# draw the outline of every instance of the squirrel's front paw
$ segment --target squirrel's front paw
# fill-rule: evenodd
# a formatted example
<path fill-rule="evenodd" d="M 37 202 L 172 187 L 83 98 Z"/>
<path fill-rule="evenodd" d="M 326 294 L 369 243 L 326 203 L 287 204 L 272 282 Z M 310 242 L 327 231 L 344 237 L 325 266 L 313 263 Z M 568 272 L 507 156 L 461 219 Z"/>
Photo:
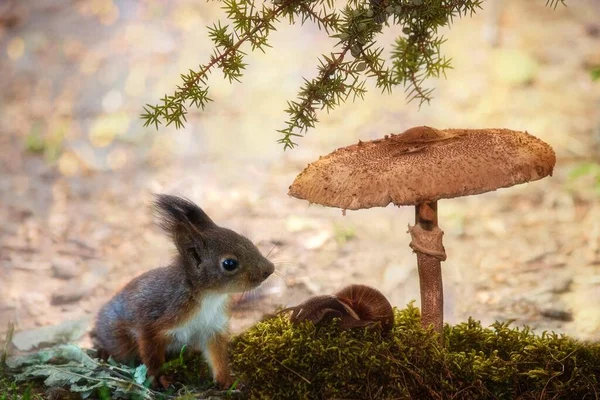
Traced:
<path fill-rule="evenodd" d="M 233 385 L 234 381 L 232 377 L 229 375 L 224 376 L 216 377 L 216 381 L 217 385 L 221 390 L 225 390 L 229 389 Z"/>
<path fill-rule="evenodd" d="M 168 375 L 162 375 L 157 378 L 156 377 L 152 383 L 153 388 L 157 389 L 161 388 L 166 389 L 172 385 L 174 381 L 173 377 L 172 377 Z"/>

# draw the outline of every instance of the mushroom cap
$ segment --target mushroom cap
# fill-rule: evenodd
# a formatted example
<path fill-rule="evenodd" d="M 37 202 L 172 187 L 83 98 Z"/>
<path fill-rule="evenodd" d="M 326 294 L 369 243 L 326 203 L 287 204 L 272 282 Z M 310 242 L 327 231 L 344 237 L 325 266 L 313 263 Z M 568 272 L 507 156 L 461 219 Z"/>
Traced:
<path fill-rule="evenodd" d="M 391 203 L 398 205 L 414 205 L 438 200 L 482 193 L 539 179 L 552 174 L 556 160 L 555 153 L 549 145 L 528 133 L 504 129 L 451 129 L 439 130 L 425 126 L 410 129 L 398 135 L 393 134 L 382 139 L 364 142 L 341 148 L 308 165 L 297 177 L 289 189 L 289 195 L 322 205 L 354 210 L 379 206 L 384 207 Z"/>

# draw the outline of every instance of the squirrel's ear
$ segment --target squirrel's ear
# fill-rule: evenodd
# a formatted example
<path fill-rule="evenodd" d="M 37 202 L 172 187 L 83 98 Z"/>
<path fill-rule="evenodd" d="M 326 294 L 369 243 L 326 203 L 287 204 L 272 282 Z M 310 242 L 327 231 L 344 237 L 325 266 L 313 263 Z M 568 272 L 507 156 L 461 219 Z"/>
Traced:
<path fill-rule="evenodd" d="M 161 194 L 156 196 L 154 203 L 159 222 L 159 226 L 169 234 L 175 238 L 183 231 L 187 231 L 191 234 L 199 234 L 205 229 L 216 226 L 215 224 L 205 212 L 190 200 L 170 195 Z"/>

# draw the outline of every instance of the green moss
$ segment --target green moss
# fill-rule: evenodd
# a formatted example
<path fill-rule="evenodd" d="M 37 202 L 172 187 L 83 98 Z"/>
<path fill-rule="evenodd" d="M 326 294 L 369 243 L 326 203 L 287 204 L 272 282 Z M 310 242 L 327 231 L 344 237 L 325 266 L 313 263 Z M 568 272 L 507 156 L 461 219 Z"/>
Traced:
<path fill-rule="evenodd" d="M 395 310 L 397 324 L 389 337 L 382 337 L 377 328 L 356 329 L 349 331 L 340 330 L 335 323 L 320 328 L 308 323 L 292 327 L 287 316 L 283 315 L 261 322 L 233 340 L 231 350 L 233 367 L 245 384 L 250 398 L 393 398 L 397 399 L 432 398 L 474 399 L 485 398 L 512 399 L 581 399 L 600 394 L 600 344 L 586 344 L 565 336 L 549 333 L 536 335 L 526 328 L 521 329 L 511 328 L 507 324 L 497 323 L 486 329 L 473 320 L 451 327 L 445 326 L 445 347 L 439 346 L 436 334 L 421 328 L 419 310 L 410 305 L 404 310 Z"/>
<path fill-rule="evenodd" d="M 7 377 L 0 377 L 0 400 L 39 400 L 43 398 L 40 393 L 44 393 L 39 384 L 37 385 L 31 382 L 23 382 L 17 383 Z"/>
<path fill-rule="evenodd" d="M 191 351 L 184 347 L 181 351 L 178 357 L 168 361 L 162 368 L 164 373 L 172 377 L 175 382 L 183 382 L 187 384 L 192 385 L 197 388 L 203 389 L 207 389 L 213 386 L 212 377 L 208 366 L 204 360 L 201 354 Z"/>
<path fill-rule="evenodd" d="M 446 325 L 444 333 L 445 346 L 440 346 L 436 333 L 421 329 L 418 309 L 410 305 L 402 310 L 395 309 L 395 328 L 386 336 L 382 336 L 376 326 L 346 331 L 339 328 L 335 321 L 328 325 L 316 327 L 309 322 L 295 326 L 291 325 L 286 314 L 259 323 L 233 340 L 231 350 L 232 367 L 236 375 L 244 384 L 244 390 L 222 392 L 214 389 L 208 368 L 199 354 L 185 351 L 165 366 L 165 372 L 175 378 L 177 388 L 161 391 L 149 390 L 144 368 L 101 363 L 89 352 L 72 345 L 57 346 L 12 362 L 13 367 L 1 366 L 0 371 L 0 400 L 47 398 L 44 385 L 62 387 L 101 399 L 117 397 L 155 399 L 167 398 L 188 399 L 196 398 L 309 399 L 336 398 L 375 399 L 592 399 L 600 396 L 600 344 L 585 343 L 553 333 L 534 334 L 527 328 L 511 328 L 505 323 L 497 323 L 486 329 L 473 320 L 451 327 Z"/>

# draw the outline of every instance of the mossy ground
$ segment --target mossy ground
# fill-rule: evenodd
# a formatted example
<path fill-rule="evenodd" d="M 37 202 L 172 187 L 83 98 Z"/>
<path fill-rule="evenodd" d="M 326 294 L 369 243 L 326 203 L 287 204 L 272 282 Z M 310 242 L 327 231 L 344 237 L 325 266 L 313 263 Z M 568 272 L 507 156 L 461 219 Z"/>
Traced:
<path fill-rule="evenodd" d="M 288 399 L 502 399 L 598 399 L 600 395 L 600 344 L 584 343 L 565 336 L 552 333 L 535 334 L 526 328 L 511 328 L 505 323 L 497 323 L 486 329 L 473 320 L 451 327 L 446 325 L 444 332 L 444 346 L 440 346 L 439 335 L 421 328 L 419 310 L 411 305 L 404 309 L 395 311 L 395 326 L 389 334 L 383 336 L 377 326 L 342 331 L 334 322 L 319 327 L 308 323 L 292 326 L 286 315 L 279 315 L 259 323 L 233 340 L 231 350 L 232 367 L 239 381 L 245 385 L 242 391 L 218 392 L 213 389 L 208 369 L 200 355 L 184 351 L 164 367 L 179 383 L 176 390 L 147 393 L 150 398 L 193 399 L 210 395 L 219 398 Z M 32 381 L 16 383 L 6 373 L 0 380 L 0 400 L 49 398 L 41 384 Z M 111 393 L 98 391 L 92 398 L 111 398 Z"/>
<path fill-rule="evenodd" d="M 281 316 L 259 323 L 235 339 L 231 350 L 233 367 L 245 383 L 250 398 L 301 398 L 310 399 L 333 398 L 358 399 L 561 399 L 592 399 L 600 397 L 600 344 L 587 344 L 553 333 L 534 334 L 527 328 L 510 328 L 508 324 L 498 323 L 487 329 L 472 320 L 452 327 L 446 326 L 444 332 L 445 347 L 440 346 L 437 334 L 421 329 L 418 309 L 410 305 L 405 310 L 395 310 L 395 329 L 384 338 L 376 327 L 343 331 L 334 325 L 316 327 L 309 323 L 292 327 L 286 316 Z"/>
<path fill-rule="evenodd" d="M 0 379 L 0 400 L 15 400 L 19 399 L 26 400 L 39 400 L 43 399 L 42 395 L 43 391 L 39 383 L 22 383 L 18 384 L 8 377 L 2 376 Z"/>

